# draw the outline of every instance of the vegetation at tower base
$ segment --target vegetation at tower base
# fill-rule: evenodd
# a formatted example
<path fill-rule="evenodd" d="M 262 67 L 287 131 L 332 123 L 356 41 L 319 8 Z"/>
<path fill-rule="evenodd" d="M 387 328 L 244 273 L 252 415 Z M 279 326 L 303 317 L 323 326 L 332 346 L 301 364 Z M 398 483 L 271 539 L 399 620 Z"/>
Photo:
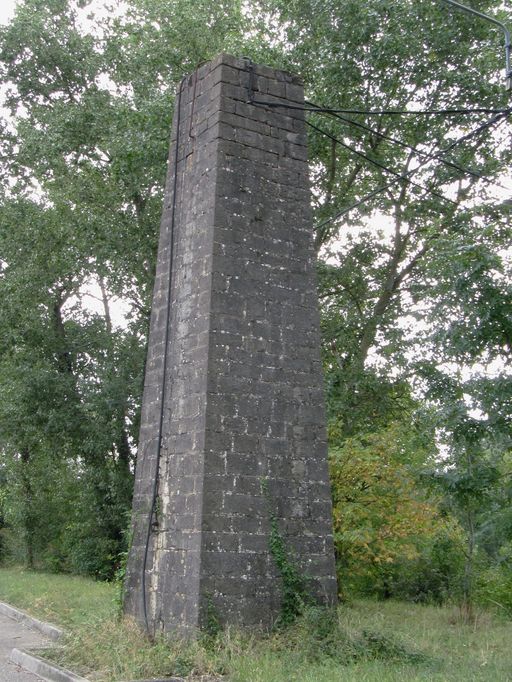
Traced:
<path fill-rule="evenodd" d="M 193 641 L 161 640 L 151 643 L 131 621 L 119 621 L 116 617 L 113 585 L 85 578 L 1 568 L 0 573 L 0 598 L 30 610 L 34 616 L 51 620 L 64 626 L 70 633 L 63 646 L 53 647 L 43 654 L 68 668 L 100 682 L 188 675 L 189 682 L 207 679 L 227 679 L 234 682 L 275 682 L 276 678 L 299 682 L 334 682 L 339 680 L 358 681 L 444 679 L 458 682 L 473 678 L 484 680 L 506 680 L 511 666 L 510 622 L 493 613 L 481 612 L 479 617 L 482 627 L 469 627 L 456 618 L 453 608 L 392 601 L 358 600 L 330 610 L 310 608 L 289 628 L 266 633 L 228 631 L 204 635 Z"/>
<path fill-rule="evenodd" d="M 309 100 L 336 108 L 369 110 L 509 107 L 501 79 L 502 39 L 492 26 L 435 2 L 264 0 L 252 3 L 128 0 L 124 12 L 98 12 L 94 4 L 69 0 L 22 0 L 12 21 L 0 30 L 0 60 L 8 107 L 1 143 L 0 258 L 0 533 L 3 556 L 54 569 L 112 577 L 122 551 L 135 454 L 146 335 L 169 133 L 176 83 L 201 61 L 225 50 L 302 75 Z M 512 553 L 510 450 L 511 383 L 510 262 L 504 255 L 510 239 L 510 207 L 489 183 L 459 170 L 464 167 L 493 181 L 511 163 L 510 124 L 505 118 L 447 153 L 451 165 L 426 163 L 411 179 L 456 201 L 452 204 L 409 184 L 311 129 L 310 154 L 316 224 L 346 209 L 377 188 L 395 180 L 395 184 L 318 230 L 319 278 L 340 573 L 348 588 L 426 600 L 477 599 L 511 613 Z M 412 150 L 387 141 L 382 134 L 434 154 L 491 118 L 487 115 L 418 117 L 343 115 L 359 125 L 321 114 L 308 115 L 313 124 L 402 175 L 422 161 Z M 511 23 L 510 11 L 496 0 L 473 0 L 472 7 Z M 118 327 L 112 310 L 120 298 L 128 312 L 126 325 Z M 386 504 L 366 504 L 378 490 Z M 100 299 L 96 308 L 90 306 L 92 292 Z M 346 479 L 359 481 L 349 492 Z"/>
<path fill-rule="evenodd" d="M 281 606 L 279 615 L 275 624 L 276 629 L 289 626 L 295 622 L 299 616 L 303 615 L 308 606 L 314 606 L 314 601 L 310 589 L 311 580 L 303 572 L 297 564 L 296 559 L 290 551 L 280 530 L 275 511 L 276 506 L 270 493 L 267 479 L 262 479 L 261 488 L 267 503 L 270 526 L 268 542 L 271 555 L 277 569 L 281 583 Z"/>

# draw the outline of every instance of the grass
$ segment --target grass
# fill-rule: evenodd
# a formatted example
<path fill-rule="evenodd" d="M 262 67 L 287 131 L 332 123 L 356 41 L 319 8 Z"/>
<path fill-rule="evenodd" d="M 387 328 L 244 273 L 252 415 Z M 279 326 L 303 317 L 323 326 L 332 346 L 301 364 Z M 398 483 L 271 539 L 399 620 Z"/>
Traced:
<path fill-rule="evenodd" d="M 112 584 L 97 582 L 78 576 L 51 574 L 14 568 L 0 568 L 0 599 L 26 611 L 34 616 L 65 628 L 73 628 L 90 621 L 92 615 L 99 620 L 112 618 L 116 615 L 115 590 Z"/>
<path fill-rule="evenodd" d="M 356 601 L 350 605 L 342 605 L 336 613 L 312 609 L 292 627 L 270 635 L 257 637 L 232 631 L 225 632 L 216 639 L 206 638 L 190 643 L 160 640 L 151 645 L 132 622 L 117 619 L 114 586 L 73 577 L 0 569 L 0 598 L 27 610 L 36 616 L 66 626 L 70 630 L 64 647 L 49 654 L 60 663 L 98 682 L 107 682 L 156 676 L 181 675 L 191 680 L 215 680 L 221 677 L 230 682 L 389 682 L 439 681 L 468 682 L 479 681 L 506 682 L 512 679 L 512 624 L 498 615 L 483 611 L 472 625 L 462 624 L 456 609 L 415 605 L 399 602 Z"/>

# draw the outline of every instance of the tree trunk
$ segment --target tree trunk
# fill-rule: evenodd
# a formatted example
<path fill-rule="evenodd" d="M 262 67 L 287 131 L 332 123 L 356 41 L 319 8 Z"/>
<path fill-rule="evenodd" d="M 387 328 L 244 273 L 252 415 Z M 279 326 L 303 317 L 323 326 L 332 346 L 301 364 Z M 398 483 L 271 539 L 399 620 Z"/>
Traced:
<path fill-rule="evenodd" d="M 473 588 L 474 584 L 474 566 L 475 544 L 475 512 L 470 501 L 466 510 L 467 540 L 463 582 L 463 589 L 461 609 L 461 614 L 463 622 L 470 623 L 474 622 Z M 471 477 L 473 474 L 473 455 L 469 447 L 466 451 L 467 467 L 467 472 Z"/>
<path fill-rule="evenodd" d="M 474 573 L 475 534 L 474 512 L 468 509 L 467 518 L 468 529 L 465 564 L 464 568 L 463 589 L 461 608 L 461 617 L 464 623 L 473 623 L 475 617 L 473 599 Z"/>
<path fill-rule="evenodd" d="M 104 280 L 100 274 L 99 279 L 99 284 L 101 292 L 102 297 L 102 301 L 104 309 L 105 321 L 106 329 L 110 337 L 112 333 L 112 323 L 108 297 Z"/>
<path fill-rule="evenodd" d="M 35 528 L 33 508 L 33 491 L 30 476 L 30 454 L 28 448 L 23 448 L 21 452 L 21 478 L 23 494 L 23 526 L 26 549 L 26 563 L 28 569 L 34 569 L 35 544 L 36 530 Z"/>
<path fill-rule="evenodd" d="M 73 375 L 73 368 L 71 354 L 69 350 L 66 335 L 62 314 L 62 308 L 64 301 L 61 293 L 59 293 L 53 304 L 52 310 L 53 326 L 57 341 L 57 358 L 59 370 L 64 373 L 71 375 Z"/>

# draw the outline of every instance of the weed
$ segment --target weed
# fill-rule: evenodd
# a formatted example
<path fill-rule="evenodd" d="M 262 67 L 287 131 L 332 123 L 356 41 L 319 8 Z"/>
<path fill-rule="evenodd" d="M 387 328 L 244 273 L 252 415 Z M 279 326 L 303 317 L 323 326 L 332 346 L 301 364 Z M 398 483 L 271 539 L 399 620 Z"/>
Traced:
<path fill-rule="evenodd" d="M 388 636 L 380 632 L 363 630 L 359 642 L 360 647 L 364 658 L 369 658 L 383 660 L 391 660 L 396 662 L 415 663 L 420 662 L 424 662 L 428 659 L 423 653 L 411 650 L 396 638 Z"/>
<path fill-rule="evenodd" d="M 124 583 L 126 575 L 126 569 L 128 557 L 128 551 L 121 553 L 119 559 L 119 565 L 114 574 L 114 578 L 112 582 L 114 588 L 113 601 L 114 607 L 116 610 L 119 620 L 123 614 L 124 592 Z"/>
<path fill-rule="evenodd" d="M 246 634 L 227 628 L 211 637 L 185 641 L 160 637 L 151 643 L 132 620 L 117 620 L 112 601 L 113 587 L 102 583 L 62 576 L 7 570 L 0 570 L 0 598 L 23 608 L 30 607 L 34 616 L 65 624 L 71 632 L 62 649 L 53 649 L 46 653 L 59 663 L 98 682 L 116 682 L 120 680 L 184 676 L 190 682 L 218 679 L 223 674 L 229 682 L 340 682 L 419 682 L 439 680 L 491 682 L 510 679 L 512 653 L 509 643 L 512 634 L 511 623 L 488 612 L 473 627 L 449 622 L 449 609 L 389 601 L 384 602 L 362 601 L 332 609 L 304 605 L 303 613 L 290 625 L 266 635 Z"/>
<path fill-rule="evenodd" d="M 292 627 L 287 630 L 285 644 L 287 648 L 293 647 L 305 662 L 319 664 L 326 659 L 330 659 L 343 666 L 366 660 L 388 660 L 407 663 L 424 661 L 425 656 L 409 648 L 396 637 L 389 636 L 376 630 L 351 629 L 343 617 L 343 611 L 335 608 L 317 607 L 308 607 Z"/>
<path fill-rule="evenodd" d="M 281 606 L 279 618 L 276 623 L 276 627 L 285 627 L 290 625 L 303 613 L 305 606 L 312 603 L 312 598 L 308 589 L 309 580 L 301 571 L 290 555 L 283 537 L 280 532 L 268 486 L 268 481 L 264 478 L 261 482 L 261 489 L 267 501 L 269 512 L 270 529 L 269 540 L 269 549 L 281 579 Z"/>
<path fill-rule="evenodd" d="M 202 630 L 204 639 L 207 645 L 216 640 L 222 631 L 222 627 L 220 623 L 217 610 L 213 602 L 211 595 L 205 595 L 205 616 Z"/>
<path fill-rule="evenodd" d="M 296 564 L 291 560 L 283 538 L 280 534 L 276 518 L 270 517 L 270 532 L 269 543 L 270 551 L 280 575 L 282 583 L 281 608 L 279 617 L 276 623 L 277 627 L 287 626 L 293 623 L 304 611 L 305 606 L 313 601 L 308 591 L 308 580 L 299 570 Z"/>

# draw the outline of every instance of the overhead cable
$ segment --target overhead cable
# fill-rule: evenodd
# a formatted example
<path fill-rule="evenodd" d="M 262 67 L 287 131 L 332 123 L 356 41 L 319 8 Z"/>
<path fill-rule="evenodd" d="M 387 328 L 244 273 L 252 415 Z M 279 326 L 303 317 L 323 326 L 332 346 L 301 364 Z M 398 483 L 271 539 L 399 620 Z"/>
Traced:
<path fill-rule="evenodd" d="M 398 180 L 403 180 L 408 183 L 419 188 L 425 192 L 429 192 L 441 200 L 451 203 L 456 203 L 456 202 L 431 189 L 413 181 L 409 178 L 407 174 L 403 174 L 399 172 L 389 168 L 375 159 L 373 159 L 362 152 L 348 145 L 331 134 L 321 129 L 317 126 L 307 121 L 306 124 L 313 129 L 314 129 L 335 142 L 349 151 L 379 168 L 385 172 L 395 176 Z"/>
<path fill-rule="evenodd" d="M 512 107 L 498 114 L 488 121 L 480 125 L 465 135 L 455 140 L 446 147 L 433 155 L 433 160 L 439 160 L 442 156 L 450 151 L 455 147 L 482 132 L 508 116 L 512 113 Z M 366 203 L 371 199 L 394 185 L 398 182 L 398 178 L 377 188 L 349 206 L 318 224 L 315 229 L 318 230 L 328 224 L 342 217 L 354 209 Z M 418 172 L 431 160 L 425 160 L 416 167 L 403 175 L 410 177 Z"/>
<path fill-rule="evenodd" d="M 371 133 L 385 140 L 395 144 L 411 151 L 418 156 L 427 159 L 433 159 L 434 157 L 431 153 L 421 150 L 416 147 L 397 139 L 359 122 L 336 113 L 330 112 L 323 112 L 319 111 L 319 113 L 328 113 L 337 119 Z M 447 160 L 440 160 L 446 165 L 467 174 L 477 178 L 482 178 L 481 174 Z"/>
<path fill-rule="evenodd" d="M 145 628 L 150 639 L 154 634 L 149 627 L 147 596 L 146 575 L 148 568 L 149 549 L 154 515 L 156 511 L 158 492 L 158 487 L 162 446 L 165 407 L 168 397 L 167 383 L 166 379 L 169 351 L 171 312 L 171 298 L 173 274 L 174 242 L 177 205 L 179 148 L 182 107 L 182 94 L 184 79 L 179 85 L 176 118 L 176 137 L 173 164 L 172 198 L 169 231 L 169 239 L 170 245 L 167 275 L 167 303 L 165 321 L 165 333 L 164 337 L 162 379 L 160 389 L 160 410 L 156 445 L 155 470 L 152 489 L 151 504 L 148 515 L 141 578 L 141 587 Z"/>
<path fill-rule="evenodd" d="M 405 149 L 408 149 L 415 154 L 428 160 L 437 160 L 447 166 L 455 169 L 467 175 L 469 175 L 494 187 L 498 187 L 506 191 L 510 190 L 495 180 L 487 177 L 478 172 L 464 166 L 442 158 L 436 158 L 433 153 L 424 151 L 416 147 L 388 135 L 376 129 L 349 118 L 333 113 L 327 114 L 333 117 L 355 127 L 365 130 L 381 138 Z M 502 118 L 497 127 L 506 119 Z"/>
<path fill-rule="evenodd" d="M 340 108 L 317 106 L 312 106 L 307 103 L 304 105 L 297 104 L 293 105 L 286 102 L 261 100 L 252 98 L 251 104 L 273 107 L 281 107 L 296 110 L 321 112 L 377 116 L 388 115 L 401 115 L 421 116 L 442 115 L 446 116 L 466 114 L 468 115 L 477 114 L 498 114 L 507 112 L 507 108 L 458 108 L 427 110 L 395 110 L 391 109 L 377 110 L 371 110 Z"/>

